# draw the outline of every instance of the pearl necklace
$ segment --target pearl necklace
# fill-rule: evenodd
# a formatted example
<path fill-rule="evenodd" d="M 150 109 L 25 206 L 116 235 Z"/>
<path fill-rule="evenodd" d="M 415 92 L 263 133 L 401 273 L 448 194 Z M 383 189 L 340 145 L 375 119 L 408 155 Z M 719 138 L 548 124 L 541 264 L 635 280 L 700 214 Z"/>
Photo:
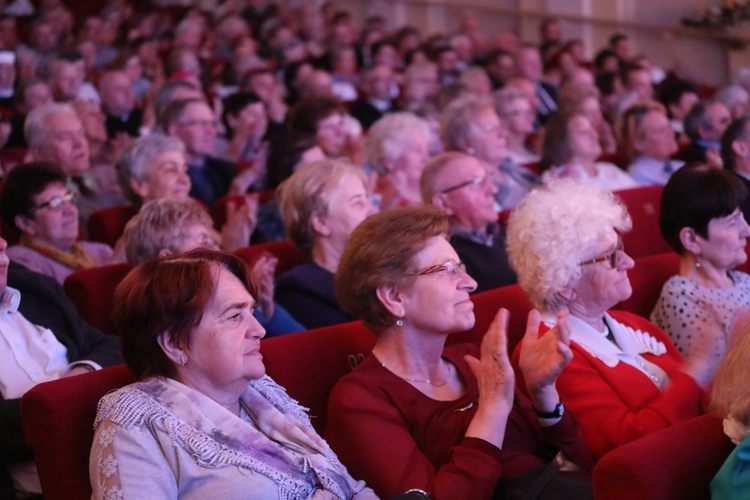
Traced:
<path fill-rule="evenodd" d="M 449 381 L 451 370 L 449 363 L 448 365 L 441 357 L 441 364 L 447 367 L 448 373 L 446 376 L 444 381 L 440 383 L 434 382 L 428 379 L 422 380 L 404 376 L 397 373 L 384 364 L 377 355 L 376 355 L 373 350 L 373 354 L 382 367 L 389 371 L 398 377 L 404 380 L 416 383 L 425 383 L 433 386 L 434 387 L 442 387 L 446 385 Z"/>

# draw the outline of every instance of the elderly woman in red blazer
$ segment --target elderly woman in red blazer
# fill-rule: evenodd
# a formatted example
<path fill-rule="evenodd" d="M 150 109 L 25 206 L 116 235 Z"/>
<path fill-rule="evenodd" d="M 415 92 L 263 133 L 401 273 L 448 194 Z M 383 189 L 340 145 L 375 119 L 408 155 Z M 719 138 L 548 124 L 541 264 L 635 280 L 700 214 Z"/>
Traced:
<path fill-rule="evenodd" d="M 568 309 L 570 314 L 572 360 L 558 378 L 557 387 L 562 399 L 581 424 L 584 439 L 595 456 L 600 457 L 609 450 L 648 434 L 699 414 L 703 387 L 708 383 L 712 374 L 710 355 L 693 357 L 686 364 L 665 333 L 647 320 L 626 312 L 608 310 L 633 294 L 627 273 L 635 264 L 623 248 L 619 234 L 630 229 L 631 221 L 623 205 L 609 192 L 569 179 L 561 179 L 533 192 L 516 208 L 509 221 L 508 234 L 508 250 L 511 264 L 518 274 L 519 283 L 542 314 L 545 323 L 541 331 L 553 326 L 557 311 Z"/>

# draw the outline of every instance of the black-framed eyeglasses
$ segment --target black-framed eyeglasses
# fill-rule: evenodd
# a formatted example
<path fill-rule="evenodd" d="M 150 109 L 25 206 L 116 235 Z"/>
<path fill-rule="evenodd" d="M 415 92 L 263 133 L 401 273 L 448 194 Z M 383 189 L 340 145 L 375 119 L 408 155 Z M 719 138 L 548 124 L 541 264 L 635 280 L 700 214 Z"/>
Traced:
<path fill-rule="evenodd" d="M 622 238 L 618 236 L 618 241 L 615 247 L 611 252 L 599 257 L 580 262 L 578 265 L 581 266 L 597 263 L 604 262 L 609 262 L 612 269 L 615 269 L 619 263 L 619 257 L 620 253 L 624 251 L 624 247 L 623 243 Z"/>
<path fill-rule="evenodd" d="M 56 196 L 51 198 L 47 201 L 33 208 L 34 211 L 45 209 L 55 210 L 67 203 L 71 203 L 75 199 L 76 195 L 74 191 L 67 191 L 64 195 L 60 196 Z"/>
<path fill-rule="evenodd" d="M 464 263 L 451 260 L 444 262 L 444 263 L 428 267 L 424 269 L 415 271 L 411 274 L 418 276 L 434 275 L 435 274 L 443 273 L 452 278 L 458 278 L 462 273 L 466 273 L 466 267 Z"/>
<path fill-rule="evenodd" d="M 445 194 L 449 193 L 456 190 L 469 186 L 481 186 L 485 184 L 488 179 L 487 176 L 475 176 L 471 179 L 463 182 L 454 186 L 449 187 L 444 189 L 439 192 Z"/>

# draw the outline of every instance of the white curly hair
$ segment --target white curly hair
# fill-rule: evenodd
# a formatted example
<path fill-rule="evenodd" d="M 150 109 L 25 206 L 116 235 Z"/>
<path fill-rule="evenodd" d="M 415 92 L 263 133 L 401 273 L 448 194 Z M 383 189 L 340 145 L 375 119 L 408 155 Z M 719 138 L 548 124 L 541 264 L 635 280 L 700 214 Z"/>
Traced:
<path fill-rule="evenodd" d="M 518 275 L 519 283 L 535 306 L 543 312 L 552 313 L 564 307 L 558 294 L 566 288 L 575 286 L 582 275 L 579 263 L 586 257 L 586 253 L 612 228 L 619 233 L 630 231 L 632 223 L 624 205 L 609 191 L 585 184 L 578 180 L 568 178 L 551 181 L 546 185 L 529 193 L 510 215 L 507 231 L 507 249 L 511 265 Z"/>

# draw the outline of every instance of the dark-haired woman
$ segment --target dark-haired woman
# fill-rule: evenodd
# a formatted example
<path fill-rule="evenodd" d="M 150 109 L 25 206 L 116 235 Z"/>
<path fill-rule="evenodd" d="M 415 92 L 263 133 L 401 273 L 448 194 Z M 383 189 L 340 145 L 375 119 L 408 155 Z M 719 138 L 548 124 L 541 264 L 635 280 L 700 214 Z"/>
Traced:
<path fill-rule="evenodd" d="M 652 321 L 666 332 L 687 360 L 709 345 L 714 350 L 714 370 L 718 365 L 729 342 L 729 335 L 741 310 L 750 306 L 750 275 L 733 269 L 747 261 L 745 248 L 750 229 L 740 209 L 748 193 L 742 182 L 731 173 L 704 165 L 683 167 L 671 176 L 662 194 L 660 218 L 660 228 L 663 236 L 680 256 L 680 273 L 670 278 L 665 284 L 651 317 Z"/>

